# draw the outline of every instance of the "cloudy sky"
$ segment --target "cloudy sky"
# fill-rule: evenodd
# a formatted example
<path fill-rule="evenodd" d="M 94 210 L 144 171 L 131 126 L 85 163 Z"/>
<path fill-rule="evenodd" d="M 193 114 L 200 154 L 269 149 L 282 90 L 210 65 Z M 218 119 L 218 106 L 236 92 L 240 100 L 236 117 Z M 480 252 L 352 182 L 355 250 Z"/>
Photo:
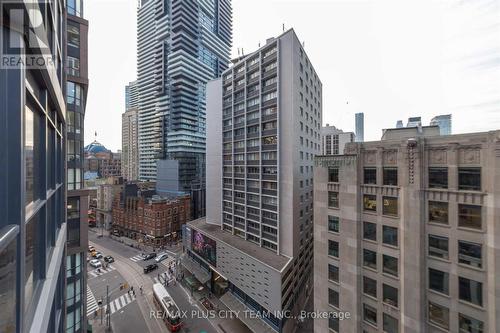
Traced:
<path fill-rule="evenodd" d="M 426 125 L 434 115 L 453 113 L 453 133 L 500 129 L 500 5 L 498 0 L 273 0 L 233 0 L 233 56 L 242 47 L 246 54 L 256 49 L 259 42 L 281 33 L 283 24 L 286 29 L 293 27 L 300 39 L 304 41 L 306 50 L 323 83 L 323 121 L 347 131 L 354 130 L 354 112 L 365 112 L 365 140 L 379 140 L 383 128 L 394 127 L 397 120 L 420 115 Z M 121 148 L 121 115 L 124 111 L 124 85 L 136 79 L 136 0 L 86 0 L 85 17 L 90 21 L 89 44 L 89 69 L 90 85 L 85 123 L 86 143 L 92 142 L 96 131 L 98 140 L 113 151 Z"/>

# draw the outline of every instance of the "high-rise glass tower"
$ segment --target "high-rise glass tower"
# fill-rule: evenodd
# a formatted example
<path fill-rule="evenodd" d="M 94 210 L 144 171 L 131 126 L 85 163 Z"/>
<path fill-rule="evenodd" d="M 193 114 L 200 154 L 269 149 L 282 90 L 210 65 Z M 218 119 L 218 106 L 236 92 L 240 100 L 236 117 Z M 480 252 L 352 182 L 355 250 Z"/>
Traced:
<path fill-rule="evenodd" d="M 126 111 L 133 108 L 137 108 L 138 106 L 138 96 L 137 81 L 132 81 L 134 82 L 130 82 L 126 87 L 125 85 L 125 97 Z"/>
<path fill-rule="evenodd" d="M 3 144 L 0 148 L 0 158 L 3 162 L 0 182 L 0 332 L 86 332 L 83 294 L 85 270 L 85 260 L 78 254 L 83 243 L 78 212 L 73 204 L 79 201 L 77 192 L 81 183 L 80 165 L 83 116 L 86 93 L 86 63 L 81 56 L 86 37 L 86 20 L 72 18 L 81 17 L 81 0 L 68 1 L 56 0 L 50 2 L 1 0 L 0 5 L 0 35 L 2 39 L 0 53 L 1 59 L 16 59 L 24 61 L 24 65 L 0 62 L 0 138 Z M 42 20 L 30 20 L 26 18 L 39 18 Z"/>
<path fill-rule="evenodd" d="M 440 130 L 440 135 L 451 135 L 452 133 L 452 116 L 453 115 L 450 114 L 446 115 L 440 115 L 436 116 L 431 119 L 430 125 L 435 125 L 439 126 Z"/>
<path fill-rule="evenodd" d="M 138 79 L 137 84 L 139 99 L 139 176 L 140 180 L 156 180 L 157 159 L 173 159 L 178 161 L 179 169 L 179 188 L 190 192 L 193 181 L 204 184 L 205 124 L 205 86 L 208 81 L 219 76 L 228 67 L 232 37 L 232 12 L 230 0 L 194 1 L 141 0 L 138 12 Z"/>

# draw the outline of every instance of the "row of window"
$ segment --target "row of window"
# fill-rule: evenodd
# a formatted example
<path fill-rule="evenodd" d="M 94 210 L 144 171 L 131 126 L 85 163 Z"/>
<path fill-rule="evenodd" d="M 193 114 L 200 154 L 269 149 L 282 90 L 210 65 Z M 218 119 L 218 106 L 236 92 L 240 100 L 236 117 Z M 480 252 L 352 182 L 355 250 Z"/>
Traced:
<path fill-rule="evenodd" d="M 470 266 L 477 268 L 482 268 L 482 245 L 477 243 L 462 240 L 458 240 L 457 244 L 458 246 L 458 263 Z M 430 234 L 428 237 L 428 255 L 432 257 L 449 260 L 449 242 L 448 237 Z"/>
<path fill-rule="evenodd" d="M 463 204 L 458 204 L 458 227 L 470 228 L 479 230 L 482 229 L 482 206 Z M 430 201 L 428 202 L 429 212 L 429 222 L 448 225 L 449 223 L 449 202 Z"/>
<path fill-rule="evenodd" d="M 446 307 L 433 302 L 429 301 L 428 306 L 428 313 L 429 321 L 433 324 L 445 329 L 450 329 L 450 318 L 449 309 Z M 479 320 L 465 315 L 461 313 L 458 313 L 458 325 L 460 333 L 484 333 L 484 326 L 483 322 Z"/>
<path fill-rule="evenodd" d="M 483 306 L 483 293 L 482 282 L 477 281 L 459 276 L 458 279 L 459 299 L 479 306 Z M 449 273 L 438 270 L 437 269 L 429 268 L 428 273 L 428 285 L 429 289 L 449 296 Z"/>

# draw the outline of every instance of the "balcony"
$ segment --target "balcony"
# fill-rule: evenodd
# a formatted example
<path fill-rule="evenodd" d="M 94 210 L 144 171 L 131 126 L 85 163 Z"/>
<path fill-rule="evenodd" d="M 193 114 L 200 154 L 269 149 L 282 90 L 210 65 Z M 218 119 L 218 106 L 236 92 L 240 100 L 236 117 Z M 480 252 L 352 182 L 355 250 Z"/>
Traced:
<path fill-rule="evenodd" d="M 251 173 L 247 174 L 247 178 L 250 179 L 259 179 L 259 174 L 252 174 L 254 173 L 250 174 Z"/>
<path fill-rule="evenodd" d="M 241 203 L 241 204 L 245 204 L 245 200 L 244 198 L 236 197 L 234 198 L 234 202 Z"/>
<path fill-rule="evenodd" d="M 255 119 L 247 120 L 247 126 L 253 125 L 254 124 L 258 124 L 260 119 L 258 118 Z"/>
<path fill-rule="evenodd" d="M 277 222 L 278 221 L 267 218 L 263 217 L 262 219 L 262 223 L 270 226 L 277 226 Z"/>
<path fill-rule="evenodd" d="M 251 106 L 247 107 L 247 112 L 250 112 L 259 110 L 259 104 L 258 104 Z"/>
<path fill-rule="evenodd" d="M 262 122 L 264 122 L 272 120 L 277 120 L 277 113 L 274 113 L 274 114 L 262 116 Z"/>
<path fill-rule="evenodd" d="M 255 146 L 257 147 L 247 147 L 247 152 L 258 152 L 259 150 L 259 146 Z"/>
<path fill-rule="evenodd" d="M 248 213 L 247 216 L 247 218 L 252 220 L 255 221 L 259 222 L 260 221 L 260 217 L 257 215 L 252 214 Z"/>
<path fill-rule="evenodd" d="M 276 91 L 277 89 L 277 84 L 276 82 L 271 84 L 270 84 L 264 87 L 263 86 L 262 93 L 262 94 L 272 91 Z"/>
<path fill-rule="evenodd" d="M 273 69 L 267 71 L 262 74 L 261 75 L 263 80 L 266 79 L 271 78 L 271 77 L 276 75 L 277 73 L 277 68 L 273 68 Z"/>
<path fill-rule="evenodd" d="M 255 132 L 251 133 L 248 133 L 247 135 L 247 139 L 254 138 L 258 138 L 260 136 L 259 132 Z"/>
<path fill-rule="evenodd" d="M 261 207 L 260 206 L 260 203 L 259 202 L 247 200 L 247 205 L 250 206 L 257 208 Z"/>
<path fill-rule="evenodd" d="M 234 163 L 234 165 L 244 165 L 245 163 L 245 161 L 243 160 L 235 160 Z"/>
<path fill-rule="evenodd" d="M 263 137 L 268 136 L 277 135 L 277 129 L 275 128 L 271 129 L 265 130 L 262 131 L 262 135 Z"/>
<path fill-rule="evenodd" d="M 262 150 L 265 151 L 276 151 L 277 149 L 277 145 L 275 144 L 264 144 L 266 145 L 262 145 Z"/>
<path fill-rule="evenodd" d="M 273 205 L 266 204 L 262 204 L 262 209 L 264 209 L 275 212 L 277 211 L 277 206 Z"/>
<path fill-rule="evenodd" d="M 234 153 L 243 153 L 245 152 L 245 148 L 235 148 L 234 151 Z"/>
<path fill-rule="evenodd" d="M 251 98 L 255 96 L 259 95 L 259 91 L 257 90 L 252 91 L 247 93 L 247 98 Z"/>
<path fill-rule="evenodd" d="M 251 166 L 255 166 L 260 164 L 260 161 L 258 160 L 249 160 L 248 162 L 247 160 L 247 165 Z"/>
<path fill-rule="evenodd" d="M 277 164 L 277 160 L 263 160 L 262 163 L 262 165 L 267 165 L 276 166 Z"/>
<path fill-rule="evenodd" d="M 254 193 L 260 193 L 260 192 L 259 188 L 247 188 L 247 192 Z"/>
<path fill-rule="evenodd" d="M 234 178 L 245 178 L 245 175 L 242 173 L 234 173 Z"/>
<path fill-rule="evenodd" d="M 262 189 L 262 194 L 270 195 L 275 196 L 277 196 L 277 190 L 269 189 Z"/>
<path fill-rule="evenodd" d="M 268 180 L 277 181 L 277 174 L 263 174 L 262 177 L 263 180 Z"/>
<path fill-rule="evenodd" d="M 244 192 L 245 190 L 245 186 L 241 185 L 234 185 L 234 190 L 236 191 L 240 191 Z"/>

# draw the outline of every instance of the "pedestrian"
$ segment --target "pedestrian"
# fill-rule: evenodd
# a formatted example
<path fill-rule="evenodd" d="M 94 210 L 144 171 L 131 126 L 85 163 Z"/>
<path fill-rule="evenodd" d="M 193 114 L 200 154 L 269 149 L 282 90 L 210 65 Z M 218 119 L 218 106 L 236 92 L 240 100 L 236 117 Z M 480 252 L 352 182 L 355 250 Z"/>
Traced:
<path fill-rule="evenodd" d="M 140 293 L 142 296 L 143 292 L 143 288 L 141 284 L 140 289 Z"/>
<path fill-rule="evenodd" d="M 132 290 L 133 294 L 133 297 L 135 297 L 135 292 L 136 291 Z"/>

